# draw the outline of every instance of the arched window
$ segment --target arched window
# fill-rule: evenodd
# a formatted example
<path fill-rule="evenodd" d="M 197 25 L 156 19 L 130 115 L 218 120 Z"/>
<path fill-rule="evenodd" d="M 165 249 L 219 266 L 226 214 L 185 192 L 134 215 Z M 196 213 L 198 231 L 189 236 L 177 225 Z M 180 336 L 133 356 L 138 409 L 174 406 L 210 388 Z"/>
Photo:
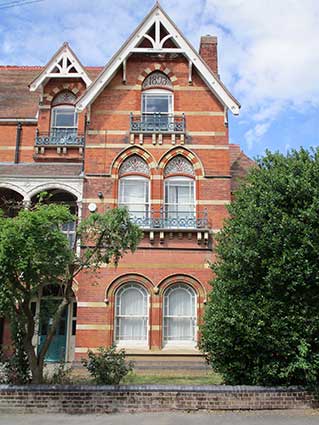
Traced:
<path fill-rule="evenodd" d="M 194 346 L 196 339 L 196 294 L 192 288 L 183 284 L 172 285 L 169 289 L 167 289 L 164 295 L 164 319 L 163 323 L 164 337 L 164 344 L 169 345 L 189 345 Z"/>
<path fill-rule="evenodd" d="M 123 286 L 116 292 L 115 303 L 115 341 L 120 344 L 124 345 L 147 344 L 148 336 L 148 295 L 146 289 L 141 285 L 134 283 L 128 283 Z"/>
<path fill-rule="evenodd" d="M 133 221 L 137 224 L 144 227 L 148 225 L 149 215 L 149 201 L 150 197 L 149 190 L 149 176 L 150 172 L 147 164 L 139 155 L 133 155 L 124 161 L 119 170 L 119 197 L 118 202 L 120 207 L 126 207 L 129 211 Z"/>
<path fill-rule="evenodd" d="M 143 91 L 142 96 L 142 109 L 143 121 L 146 125 L 146 129 L 152 131 L 169 131 L 173 118 L 172 116 L 173 112 L 173 101 L 172 84 L 168 76 L 163 73 L 156 71 L 145 78 L 142 87 Z"/>
<path fill-rule="evenodd" d="M 187 159 L 180 155 L 178 155 L 171 160 L 164 169 L 165 185 L 165 211 L 166 227 L 189 228 L 196 227 L 195 200 L 195 174 L 192 164 Z"/>
<path fill-rule="evenodd" d="M 54 98 L 52 103 L 51 118 L 51 131 L 50 133 L 51 137 L 55 137 L 60 143 L 63 138 L 66 142 L 73 137 L 77 135 L 78 116 L 75 109 L 76 96 L 71 92 L 66 90 L 61 92 Z"/>

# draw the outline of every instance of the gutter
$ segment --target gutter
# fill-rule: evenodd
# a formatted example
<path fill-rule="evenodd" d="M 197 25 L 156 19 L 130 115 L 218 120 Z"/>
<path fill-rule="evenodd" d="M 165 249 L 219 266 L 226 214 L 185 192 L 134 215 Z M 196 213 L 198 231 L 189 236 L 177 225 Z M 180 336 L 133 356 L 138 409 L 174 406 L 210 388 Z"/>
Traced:
<path fill-rule="evenodd" d="M 38 119 L 36 118 L 0 118 L 0 123 L 25 123 L 36 124 L 38 121 Z"/>

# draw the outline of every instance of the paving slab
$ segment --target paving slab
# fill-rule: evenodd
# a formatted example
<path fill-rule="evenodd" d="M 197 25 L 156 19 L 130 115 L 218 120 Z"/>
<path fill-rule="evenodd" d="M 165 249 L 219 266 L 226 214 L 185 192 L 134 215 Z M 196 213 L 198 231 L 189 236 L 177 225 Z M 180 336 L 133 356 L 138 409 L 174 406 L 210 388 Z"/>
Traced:
<path fill-rule="evenodd" d="M 0 420 L 0 425 L 62 425 L 150 425 L 237 425 L 319 425 L 319 410 L 312 410 L 273 411 L 222 412 L 188 413 L 178 413 L 174 412 L 170 413 L 122 414 L 98 415 L 49 415 L 51 414 L 39 415 L 1 415 Z"/>

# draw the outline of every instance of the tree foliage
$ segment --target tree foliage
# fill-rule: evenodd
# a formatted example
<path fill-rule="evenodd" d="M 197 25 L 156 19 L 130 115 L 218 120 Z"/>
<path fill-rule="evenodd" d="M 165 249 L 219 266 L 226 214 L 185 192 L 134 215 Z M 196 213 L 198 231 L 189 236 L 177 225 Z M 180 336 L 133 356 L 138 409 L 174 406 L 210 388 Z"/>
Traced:
<path fill-rule="evenodd" d="M 128 211 L 124 209 L 112 209 L 103 214 L 92 214 L 78 226 L 76 239 L 82 242 L 81 252 L 78 256 L 71 247 L 67 238 L 61 231 L 62 225 L 76 219 L 69 211 L 67 206 L 53 204 L 45 205 L 41 203 L 30 210 L 22 209 L 16 217 L 6 219 L 0 215 L 0 312 L 8 318 L 15 321 L 20 330 L 24 335 L 24 344 L 32 374 L 32 382 L 39 383 L 43 381 L 43 369 L 45 356 L 51 343 L 60 320 L 67 306 L 71 302 L 73 295 L 72 286 L 74 278 L 83 270 L 96 270 L 103 264 L 117 264 L 125 252 L 135 250 L 142 235 L 140 229 L 130 221 Z M 53 303 L 55 311 L 50 313 L 52 318 L 47 335 L 40 348 L 34 347 L 34 338 L 38 319 L 31 310 L 31 301 L 38 298 L 46 284 L 55 284 L 61 287 L 61 302 Z"/>
<path fill-rule="evenodd" d="M 264 158 L 258 160 L 258 167 L 252 169 L 229 209 L 230 217 L 218 238 L 217 249 L 218 261 L 213 267 L 216 277 L 212 283 L 213 287 L 206 310 L 202 345 L 213 368 L 222 374 L 227 382 L 233 384 L 259 384 L 263 385 L 316 384 L 319 380 L 319 149 L 308 151 L 302 149 L 285 155 L 267 152 Z"/>

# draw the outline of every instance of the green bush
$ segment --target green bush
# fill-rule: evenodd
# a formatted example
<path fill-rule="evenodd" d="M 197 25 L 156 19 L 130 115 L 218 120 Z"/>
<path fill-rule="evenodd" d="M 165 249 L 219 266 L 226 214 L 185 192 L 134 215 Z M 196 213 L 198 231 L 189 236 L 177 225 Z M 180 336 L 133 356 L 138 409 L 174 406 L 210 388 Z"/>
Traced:
<path fill-rule="evenodd" d="M 126 362 L 125 357 L 126 355 L 124 349 L 117 351 L 115 345 L 113 345 L 109 348 L 99 347 L 96 354 L 90 350 L 88 352 L 88 359 L 82 359 L 82 363 L 87 369 L 98 385 L 118 385 L 126 375 L 133 370 L 133 362 Z"/>
<path fill-rule="evenodd" d="M 285 155 L 268 153 L 250 173 L 245 184 L 241 187 L 229 209 L 231 217 L 219 235 L 217 246 L 217 262 L 213 267 L 216 277 L 212 283 L 213 287 L 206 309 L 204 322 L 202 348 L 207 354 L 208 360 L 216 372 L 221 374 L 226 382 L 232 384 L 273 385 L 316 385 L 319 381 L 319 149 L 308 152 L 302 149 Z"/>

